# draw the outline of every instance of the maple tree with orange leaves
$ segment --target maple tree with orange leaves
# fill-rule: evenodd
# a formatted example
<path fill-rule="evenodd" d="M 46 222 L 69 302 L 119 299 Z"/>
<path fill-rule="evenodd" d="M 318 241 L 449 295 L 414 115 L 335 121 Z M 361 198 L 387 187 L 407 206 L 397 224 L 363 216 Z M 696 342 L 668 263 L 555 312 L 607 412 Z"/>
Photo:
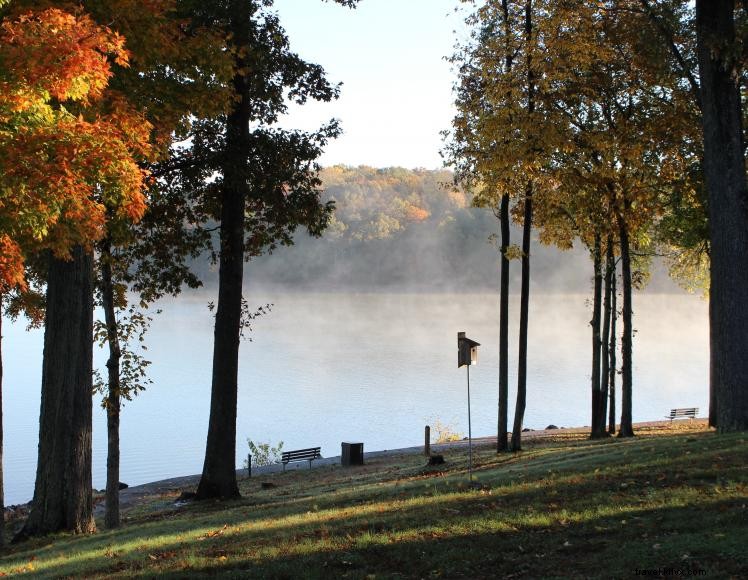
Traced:
<path fill-rule="evenodd" d="M 106 235 L 107 223 L 113 219 L 135 222 L 143 216 L 146 206 L 143 190 L 148 176 L 141 163 L 152 155 L 151 124 L 129 102 L 115 94 L 104 97 L 115 67 L 128 67 L 129 57 L 123 37 L 77 9 L 74 13 L 53 7 L 31 9 L 14 2 L 15 12 L 6 12 L 0 24 L 0 247 L 0 297 L 27 290 L 27 264 L 29 256 L 48 256 L 45 345 L 42 379 L 42 411 L 39 465 L 61 462 L 62 467 L 36 480 L 35 497 L 41 506 L 31 512 L 21 536 L 66 529 L 84 533 L 95 529 L 92 514 L 90 470 L 91 391 L 93 287 L 92 266 L 93 244 Z M 65 373 L 54 371 L 63 365 Z"/>
<path fill-rule="evenodd" d="M 127 67 L 128 57 L 122 36 L 96 24 L 89 16 L 70 14 L 54 7 L 38 12 L 26 12 L 0 23 L 0 212 L 0 243 L 3 257 L 0 261 L 0 280 L 5 288 L 25 287 L 24 263 L 26 254 L 50 249 L 57 258 L 68 258 L 72 247 L 79 244 L 89 248 L 93 242 L 102 237 L 108 209 L 130 220 L 139 220 L 145 209 L 143 187 L 146 174 L 137 161 L 150 155 L 150 124 L 122 99 L 108 103 L 107 110 L 91 107 L 102 96 L 112 74 L 112 63 Z"/>

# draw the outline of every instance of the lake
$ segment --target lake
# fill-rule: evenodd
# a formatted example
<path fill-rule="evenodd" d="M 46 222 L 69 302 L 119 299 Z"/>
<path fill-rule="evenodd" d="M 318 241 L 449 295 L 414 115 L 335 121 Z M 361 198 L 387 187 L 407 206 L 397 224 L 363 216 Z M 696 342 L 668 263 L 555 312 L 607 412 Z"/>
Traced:
<path fill-rule="evenodd" d="M 247 454 L 246 438 L 274 444 L 282 440 L 286 450 L 320 445 L 324 456 L 339 455 L 341 441 L 363 441 L 367 452 L 422 444 L 424 425 L 438 420 L 467 435 L 466 368 L 456 369 L 456 332 L 461 331 L 480 343 L 478 365 L 471 369 L 473 436 L 495 435 L 497 418 L 498 326 L 498 295 L 296 293 L 263 293 L 248 295 L 250 305 L 275 304 L 271 313 L 255 320 L 250 340 L 242 343 L 239 382 L 237 467 Z M 216 295 L 204 291 L 162 303 L 147 338 L 152 386 L 124 407 L 122 419 L 121 480 L 131 485 L 201 472 L 210 400 L 213 316 L 206 306 Z M 661 420 L 672 407 L 698 406 L 704 416 L 708 407 L 708 304 L 699 298 L 686 295 L 643 294 L 634 296 L 635 315 L 633 421 Z M 525 426 L 539 430 L 547 425 L 578 426 L 589 425 L 590 330 L 588 295 L 544 295 L 536 292 L 531 299 L 528 394 Z M 28 501 L 32 496 L 36 468 L 43 331 L 4 323 L 5 491 L 6 505 Z M 105 488 L 106 432 L 104 410 L 94 407 L 94 488 Z M 519 300 L 513 296 L 510 357 L 510 405 L 516 396 L 516 334 Z M 101 369 L 107 357 L 99 351 L 96 362 Z"/>

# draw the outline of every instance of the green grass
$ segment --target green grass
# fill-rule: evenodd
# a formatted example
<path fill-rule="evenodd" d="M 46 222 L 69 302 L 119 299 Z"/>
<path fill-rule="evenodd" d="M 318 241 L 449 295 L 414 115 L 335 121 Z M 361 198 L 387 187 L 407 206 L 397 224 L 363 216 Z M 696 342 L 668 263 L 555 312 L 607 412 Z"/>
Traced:
<path fill-rule="evenodd" d="M 40 577 L 83 577 L 87 578 L 212 576 L 272 578 L 493 577 L 509 578 L 636 577 L 636 569 L 703 571 L 708 578 L 748 577 L 748 516 L 746 486 L 747 436 L 743 434 L 722 436 L 682 422 L 678 427 L 641 432 L 634 440 L 587 441 L 578 435 L 528 443 L 523 453 L 498 455 L 489 448 L 478 448 L 475 475 L 479 489 L 467 486 L 465 451 L 447 451 L 444 469 L 426 468 L 423 456 L 409 455 L 380 458 L 356 468 L 331 467 L 294 471 L 242 481 L 243 500 L 227 503 L 210 502 L 174 508 L 174 496 L 156 498 L 129 511 L 123 528 L 81 537 L 59 535 L 12 547 L 0 561 L 0 573 L 11 575 L 25 573 Z M 261 490 L 260 482 L 272 482 L 276 487 Z"/>

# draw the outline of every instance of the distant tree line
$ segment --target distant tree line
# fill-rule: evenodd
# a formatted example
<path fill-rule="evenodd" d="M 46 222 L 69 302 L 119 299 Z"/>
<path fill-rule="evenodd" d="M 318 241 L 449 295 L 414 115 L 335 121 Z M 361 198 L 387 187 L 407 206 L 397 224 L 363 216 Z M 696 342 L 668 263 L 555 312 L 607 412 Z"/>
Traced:
<path fill-rule="evenodd" d="M 322 201 L 334 203 L 335 210 L 322 237 L 314 239 L 300 231 L 295 237 L 293 248 L 277 247 L 272 254 L 255 257 L 247 267 L 247 281 L 261 287 L 280 287 L 287 290 L 312 288 L 319 289 L 357 290 L 493 292 L 497 282 L 499 253 L 497 222 L 491 214 L 473 206 L 472 194 L 454 185 L 454 173 L 448 170 L 335 166 L 321 169 Z M 588 272 L 580 270 L 584 263 L 584 253 L 579 250 L 560 256 L 555 246 L 541 246 L 535 254 L 536 277 L 544 280 L 543 292 L 587 292 L 590 285 Z M 215 283 L 215 274 L 205 260 L 195 260 L 193 268 L 207 284 Z M 636 268 L 646 277 L 648 261 L 640 259 Z M 519 271 L 512 274 L 519 281 Z"/>

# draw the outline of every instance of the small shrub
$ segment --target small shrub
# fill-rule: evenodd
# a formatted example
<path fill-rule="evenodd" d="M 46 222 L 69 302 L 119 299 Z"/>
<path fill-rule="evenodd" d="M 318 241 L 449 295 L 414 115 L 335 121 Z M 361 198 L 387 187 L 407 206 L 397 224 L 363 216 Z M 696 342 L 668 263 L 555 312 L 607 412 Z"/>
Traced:
<path fill-rule="evenodd" d="M 283 445 L 283 441 L 278 442 L 277 446 L 273 447 L 268 443 L 256 443 L 248 438 L 247 441 L 252 460 L 252 464 L 257 467 L 270 465 L 280 463 Z M 244 463 L 244 469 L 249 467 L 247 459 Z"/>
<path fill-rule="evenodd" d="M 436 418 L 430 422 L 431 428 L 431 437 L 435 444 L 439 444 L 462 440 L 463 438 L 463 434 L 456 431 L 454 425 L 450 423 L 442 423 L 440 419 Z"/>

